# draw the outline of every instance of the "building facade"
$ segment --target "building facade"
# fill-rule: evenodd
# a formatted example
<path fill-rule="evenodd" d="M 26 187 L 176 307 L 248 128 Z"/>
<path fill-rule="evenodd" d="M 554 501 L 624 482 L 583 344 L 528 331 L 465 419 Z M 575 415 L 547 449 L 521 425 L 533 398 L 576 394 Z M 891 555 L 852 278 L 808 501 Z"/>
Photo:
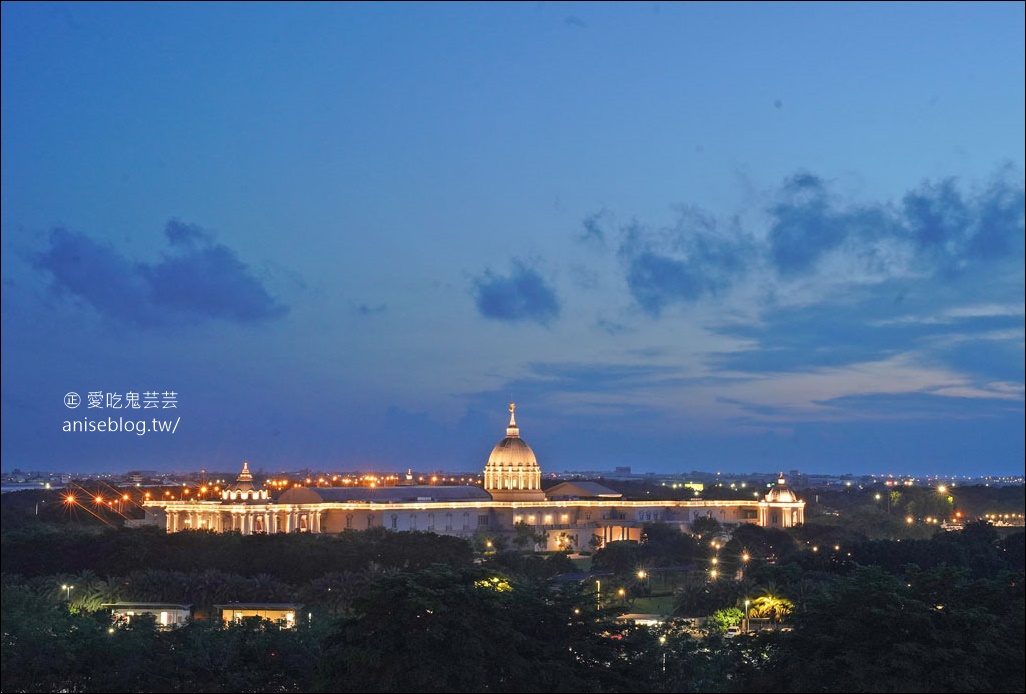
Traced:
<path fill-rule="evenodd" d="M 658 522 L 679 526 L 682 531 L 699 518 L 710 517 L 724 525 L 751 523 L 770 528 L 787 528 L 804 523 L 804 503 L 789 489 L 782 475 L 764 497 L 750 500 L 687 500 L 675 501 L 627 500 L 614 491 L 594 482 L 566 482 L 542 491 L 541 470 L 532 448 L 521 438 L 515 418 L 515 405 L 511 404 L 506 436 L 493 449 L 484 468 L 484 487 L 468 486 L 401 485 L 393 487 L 292 487 L 273 500 L 266 490 L 256 488 L 246 463 L 235 484 L 223 490 L 221 500 L 157 500 L 146 502 L 147 511 L 170 532 L 199 529 L 247 534 L 303 532 L 334 533 L 380 527 L 396 531 L 427 531 L 470 538 L 478 534 L 511 536 L 526 529 L 539 549 L 579 550 L 599 547 L 610 541 L 640 540 L 644 524 Z"/>

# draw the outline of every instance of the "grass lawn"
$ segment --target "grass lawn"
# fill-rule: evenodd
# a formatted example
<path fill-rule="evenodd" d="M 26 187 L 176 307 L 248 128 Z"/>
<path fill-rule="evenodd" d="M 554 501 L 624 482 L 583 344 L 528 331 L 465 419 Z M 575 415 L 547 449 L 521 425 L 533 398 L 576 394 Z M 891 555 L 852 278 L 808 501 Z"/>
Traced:
<path fill-rule="evenodd" d="M 631 612 L 647 614 L 659 614 L 668 615 L 672 614 L 674 602 L 674 596 L 668 595 L 666 596 L 639 597 L 634 600 L 633 606 Z"/>

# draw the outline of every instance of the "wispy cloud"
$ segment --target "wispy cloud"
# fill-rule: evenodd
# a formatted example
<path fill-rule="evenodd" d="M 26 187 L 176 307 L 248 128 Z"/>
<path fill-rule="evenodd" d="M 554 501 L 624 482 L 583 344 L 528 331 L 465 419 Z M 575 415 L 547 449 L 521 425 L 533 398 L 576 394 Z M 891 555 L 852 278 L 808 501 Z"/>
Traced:
<path fill-rule="evenodd" d="M 215 319 L 241 323 L 254 323 L 286 315 L 288 308 L 270 295 L 262 283 L 232 249 L 215 242 L 213 235 L 196 226 L 171 219 L 164 230 L 171 250 L 156 264 L 130 260 L 111 244 L 98 242 L 84 234 L 59 228 L 50 232 L 47 249 L 32 256 L 29 261 L 36 269 L 49 272 L 56 291 L 82 299 L 103 316 L 138 326 L 154 326 Z"/>
<path fill-rule="evenodd" d="M 472 280 L 472 291 L 478 311 L 483 317 L 506 322 L 534 322 L 547 326 L 560 315 L 561 305 L 551 284 L 544 279 L 538 271 L 526 265 L 523 260 L 513 260 L 510 274 L 503 276 L 493 273 L 490 269 Z"/>
<path fill-rule="evenodd" d="M 768 201 L 760 210 L 767 224 L 760 229 L 744 209 L 720 218 L 693 206 L 681 207 L 673 224 L 658 229 L 636 220 L 619 228 L 617 254 L 630 299 L 649 316 L 658 317 L 673 305 L 687 306 L 712 297 L 723 298 L 739 287 L 752 292 L 757 282 L 766 305 L 800 287 L 810 288 L 822 300 L 833 301 L 838 287 L 892 284 L 894 305 L 900 305 L 912 292 L 945 294 L 953 282 L 961 299 L 1010 301 L 1022 291 L 1024 240 L 1024 187 L 1020 174 L 1004 168 L 983 186 L 966 186 L 953 178 L 919 183 L 897 200 L 855 201 L 835 192 L 831 182 L 810 172 L 796 172 L 767 194 Z M 601 249 L 606 244 L 612 213 L 604 210 L 585 217 L 578 241 Z M 743 228 L 738 219 L 749 219 Z"/>

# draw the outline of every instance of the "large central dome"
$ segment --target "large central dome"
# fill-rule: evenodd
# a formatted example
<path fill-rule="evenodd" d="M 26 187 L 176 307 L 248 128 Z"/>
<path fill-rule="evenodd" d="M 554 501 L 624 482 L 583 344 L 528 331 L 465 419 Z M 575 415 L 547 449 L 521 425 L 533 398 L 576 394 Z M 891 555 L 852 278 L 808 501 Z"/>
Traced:
<path fill-rule="evenodd" d="M 544 500 L 544 494 L 541 490 L 541 472 L 535 454 L 529 445 L 519 436 L 519 429 L 515 420 L 515 404 L 509 403 L 510 419 L 506 432 L 506 437 L 496 444 L 490 455 L 484 471 L 484 488 L 497 500 L 521 500 L 525 501 Z"/>

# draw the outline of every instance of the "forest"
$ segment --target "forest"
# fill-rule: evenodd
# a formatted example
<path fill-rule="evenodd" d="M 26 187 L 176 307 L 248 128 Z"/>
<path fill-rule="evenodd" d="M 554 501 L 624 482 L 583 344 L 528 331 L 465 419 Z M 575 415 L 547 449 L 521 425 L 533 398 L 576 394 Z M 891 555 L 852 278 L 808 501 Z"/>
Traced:
<path fill-rule="evenodd" d="M 242 535 L 192 531 L 170 534 L 154 528 L 127 528 L 42 517 L 4 500 L 2 531 L 2 691 L 7 692 L 903 692 L 1024 692 L 1024 534 L 1021 526 L 1006 529 L 979 518 L 954 531 L 906 523 L 872 495 L 856 499 L 835 499 L 801 526 L 786 531 L 698 522 L 685 533 L 661 524 L 646 525 L 642 542 L 615 542 L 585 557 L 527 552 L 506 537 L 480 535 L 470 539 L 378 529 L 334 535 Z M 162 631 L 152 620 L 135 619 L 126 627 L 112 627 L 108 605 L 120 601 L 191 604 L 194 618 L 184 627 Z M 302 603 L 301 616 L 293 629 L 254 619 L 225 626 L 213 606 L 233 601 Z M 652 627 L 616 617 L 646 611 L 663 604 L 671 617 Z"/>

